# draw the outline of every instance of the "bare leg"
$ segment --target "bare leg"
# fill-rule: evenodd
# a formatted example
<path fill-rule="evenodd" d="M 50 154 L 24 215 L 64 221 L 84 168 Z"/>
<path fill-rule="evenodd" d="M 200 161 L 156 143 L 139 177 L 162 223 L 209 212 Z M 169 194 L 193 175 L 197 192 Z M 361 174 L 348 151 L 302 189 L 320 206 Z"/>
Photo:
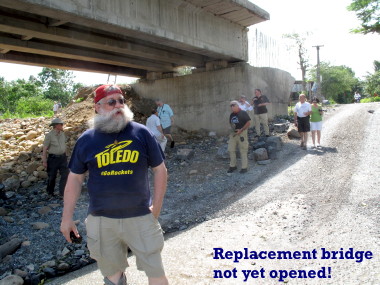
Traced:
<path fill-rule="evenodd" d="M 303 132 L 299 132 L 301 140 L 301 148 L 304 144 L 304 133 Z"/>
<path fill-rule="evenodd" d="M 122 274 L 121 272 L 119 272 L 115 273 L 115 274 L 111 276 L 107 276 L 108 279 L 115 284 L 118 284 L 118 282 Z"/>
<path fill-rule="evenodd" d="M 152 277 L 148 277 L 149 285 L 168 285 L 169 283 L 166 277 L 167 276 L 163 276 L 161 277 L 154 278 Z"/>
<path fill-rule="evenodd" d="M 316 131 L 312 131 L 312 138 L 313 146 L 315 146 L 315 139 Z"/>
<path fill-rule="evenodd" d="M 308 134 L 306 131 L 304 134 L 304 148 L 306 149 L 307 146 Z"/>
<path fill-rule="evenodd" d="M 321 132 L 319 129 L 317 132 L 317 137 L 318 145 L 320 145 L 321 133 Z"/>

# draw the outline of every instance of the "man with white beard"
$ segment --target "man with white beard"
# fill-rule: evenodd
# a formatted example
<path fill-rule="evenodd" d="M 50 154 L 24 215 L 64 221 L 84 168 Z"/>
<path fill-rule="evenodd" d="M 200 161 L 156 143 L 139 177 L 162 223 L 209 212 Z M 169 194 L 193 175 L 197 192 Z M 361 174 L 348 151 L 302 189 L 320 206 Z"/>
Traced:
<path fill-rule="evenodd" d="M 73 216 L 76 203 L 79 198 L 86 171 L 90 171 L 87 185 L 90 200 L 88 214 L 86 221 L 87 243 L 92 258 L 96 260 L 106 285 L 127 285 L 126 277 L 124 272 L 128 264 L 127 260 L 128 248 L 135 254 L 138 269 L 145 271 L 150 285 L 167 285 L 168 281 L 165 275 L 161 257 L 161 252 L 164 244 L 163 235 L 158 219 L 166 190 L 167 180 L 167 173 L 162 150 L 154 137 L 146 127 L 133 121 L 133 114 L 126 104 L 121 89 L 115 85 L 102 85 L 95 90 L 95 110 L 97 114 L 94 118 L 92 128 L 83 133 L 76 143 L 69 165 L 70 171 L 65 190 L 64 205 L 61 226 L 61 231 L 69 243 L 80 237 L 73 220 Z M 148 167 L 153 169 L 154 181 L 153 200 L 150 194 L 148 174 Z"/>

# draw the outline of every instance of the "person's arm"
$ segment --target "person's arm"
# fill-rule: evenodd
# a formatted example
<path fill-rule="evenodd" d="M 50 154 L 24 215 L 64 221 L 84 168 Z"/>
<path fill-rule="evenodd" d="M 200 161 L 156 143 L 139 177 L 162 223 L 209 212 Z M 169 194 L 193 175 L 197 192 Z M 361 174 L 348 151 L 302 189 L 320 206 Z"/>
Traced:
<path fill-rule="evenodd" d="M 48 148 L 47 146 L 43 146 L 42 158 L 42 162 L 45 169 L 47 169 L 47 158 Z"/>
<path fill-rule="evenodd" d="M 161 134 L 161 138 L 165 137 L 164 133 L 163 132 L 162 126 L 161 125 L 157 125 L 157 128 Z"/>
<path fill-rule="evenodd" d="M 304 115 L 307 116 L 311 115 L 312 113 L 312 108 L 311 105 L 308 112 L 304 112 Z"/>
<path fill-rule="evenodd" d="M 241 129 L 237 130 L 237 134 L 239 135 L 240 134 L 245 130 L 247 130 L 250 126 L 250 122 L 251 122 L 249 119 Z"/>
<path fill-rule="evenodd" d="M 265 101 L 258 105 L 259 106 L 265 106 L 271 103 L 269 102 L 268 98 L 265 97 L 264 100 Z"/>
<path fill-rule="evenodd" d="M 170 106 L 169 105 L 165 105 L 167 106 L 167 110 L 169 114 L 172 126 L 174 123 L 174 113 Z"/>
<path fill-rule="evenodd" d="M 298 122 L 297 121 L 297 109 L 295 106 L 294 111 L 294 123 L 297 127 Z"/>
<path fill-rule="evenodd" d="M 253 109 L 253 108 L 249 102 L 245 101 L 244 104 L 248 107 L 246 107 L 248 111 L 252 111 Z"/>
<path fill-rule="evenodd" d="M 82 186 L 84 180 L 85 174 L 77 174 L 70 172 L 67 181 L 64 193 L 64 205 L 62 217 L 61 225 L 60 229 L 66 240 L 71 243 L 70 232 L 73 231 L 78 238 L 80 236 L 76 227 L 73 220 L 73 216 L 76 204 L 81 192 Z"/>
<path fill-rule="evenodd" d="M 152 205 L 150 209 L 153 215 L 157 218 L 159 217 L 163 202 L 164 197 L 166 192 L 167 182 L 167 170 L 165 165 L 163 161 L 159 166 L 152 168 L 154 176 L 154 181 L 153 200 Z"/>

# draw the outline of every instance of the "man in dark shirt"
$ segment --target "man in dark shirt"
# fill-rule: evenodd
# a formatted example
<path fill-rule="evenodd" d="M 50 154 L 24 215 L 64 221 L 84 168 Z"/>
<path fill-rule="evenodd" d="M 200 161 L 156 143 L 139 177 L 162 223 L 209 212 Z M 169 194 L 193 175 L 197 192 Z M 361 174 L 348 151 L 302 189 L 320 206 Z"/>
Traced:
<path fill-rule="evenodd" d="M 267 97 L 263 95 L 262 94 L 260 89 L 255 89 L 255 95 L 253 99 L 252 105 L 254 106 L 254 122 L 255 126 L 256 136 L 260 136 L 261 135 L 260 124 L 263 124 L 265 134 L 268 138 L 269 134 L 268 116 L 267 115 L 268 111 L 266 107 L 270 103 Z"/>
<path fill-rule="evenodd" d="M 229 153 L 230 157 L 230 166 L 227 173 L 232 173 L 237 169 L 236 150 L 238 146 L 242 163 L 240 173 L 246 173 L 248 165 L 248 138 L 247 131 L 250 125 L 250 118 L 246 111 L 240 109 L 238 101 L 231 101 L 230 105 L 232 112 L 230 115 L 229 121 L 232 128 L 232 132 L 229 137 L 228 148 Z"/>
<path fill-rule="evenodd" d="M 162 205 L 167 183 L 167 172 L 164 161 L 164 154 L 152 133 L 143 125 L 133 122 L 133 114 L 125 103 L 121 89 L 115 85 L 102 85 L 95 90 L 95 110 L 97 114 L 93 120 L 94 127 L 83 133 L 76 143 L 69 165 L 70 172 L 65 190 L 64 203 L 61 226 L 61 231 L 68 242 L 72 241 L 70 237 L 71 231 L 78 239 L 80 236 L 73 220 L 75 205 L 80 193 L 85 174 L 88 170 L 89 176 L 87 185 L 89 197 L 89 209 L 86 221 L 87 237 L 87 245 L 90 251 L 91 257 L 95 259 L 102 274 L 106 285 L 126 285 L 127 281 L 124 272 L 128 265 L 127 258 L 129 247 L 136 257 L 137 269 L 145 271 L 150 284 L 168 285 L 168 281 L 165 275 L 161 257 L 161 252 L 164 244 L 163 235 L 158 219 Z M 148 171 L 149 167 L 153 170 L 154 183 L 153 199 L 150 194 Z"/>

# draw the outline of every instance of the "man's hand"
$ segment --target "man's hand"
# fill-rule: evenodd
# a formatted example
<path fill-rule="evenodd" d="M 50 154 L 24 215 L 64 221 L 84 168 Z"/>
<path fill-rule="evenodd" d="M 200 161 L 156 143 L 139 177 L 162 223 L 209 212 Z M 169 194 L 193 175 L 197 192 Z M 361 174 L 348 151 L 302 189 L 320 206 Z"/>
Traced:
<path fill-rule="evenodd" d="M 63 235 L 68 242 L 71 243 L 72 243 L 72 241 L 70 237 L 70 232 L 74 232 L 75 236 L 78 238 L 80 237 L 79 233 L 75 224 L 72 220 L 62 220 L 60 230 Z"/>

